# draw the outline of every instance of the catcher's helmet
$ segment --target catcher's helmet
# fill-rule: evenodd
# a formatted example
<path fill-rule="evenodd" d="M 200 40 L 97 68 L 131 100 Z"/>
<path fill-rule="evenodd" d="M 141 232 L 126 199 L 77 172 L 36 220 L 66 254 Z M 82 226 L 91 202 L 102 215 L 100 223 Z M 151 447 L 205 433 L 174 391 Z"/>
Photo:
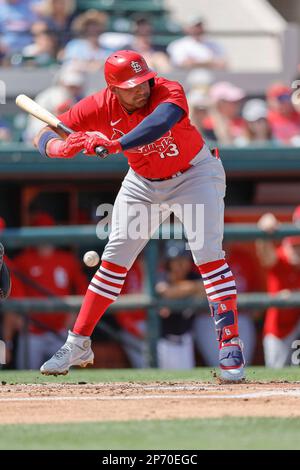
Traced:
<path fill-rule="evenodd" d="M 136 52 L 131 50 L 121 50 L 115 52 L 108 57 L 105 63 L 104 70 L 105 78 L 108 86 L 114 86 L 125 89 L 132 88 L 146 81 L 154 78 L 157 74 L 150 70 L 144 58 Z"/>

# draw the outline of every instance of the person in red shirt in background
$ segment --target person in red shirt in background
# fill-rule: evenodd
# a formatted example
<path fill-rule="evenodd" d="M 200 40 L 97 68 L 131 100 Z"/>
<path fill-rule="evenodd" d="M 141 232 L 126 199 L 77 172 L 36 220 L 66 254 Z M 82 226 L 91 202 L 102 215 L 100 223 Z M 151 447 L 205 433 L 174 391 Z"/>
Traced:
<path fill-rule="evenodd" d="M 289 87 L 281 83 L 277 83 L 270 86 L 267 92 L 267 99 L 269 111 L 268 112 L 268 121 L 271 127 L 272 133 L 276 140 L 284 144 L 289 144 L 298 146 L 300 143 L 300 115 L 293 106 L 292 99 L 292 89 Z"/>
<path fill-rule="evenodd" d="M 81 265 L 74 254 L 68 251 L 57 249 L 50 245 L 38 245 L 40 246 L 27 248 L 13 260 L 18 271 L 28 279 L 23 281 L 26 297 L 44 297 L 72 295 L 84 295 L 88 284 L 87 278 L 82 271 Z M 30 314 L 28 345 L 28 358 L 25 357 L 26 339 L 24 333 L 19 336 L 17 359 L 17 368 L 22 370 L 26 367 L 33 369 L 38 369 L 47 357 L 56 351 L 65 335 L 71 320 L 70 314 L 62 312 L 37 313 Z M 38 212 L 32 215 L 31 226 L 52 226 L 56 223 L 48 213 Z"/>
<path fill-rule="evenodd" d="M 225 243 L 226 258 L 231 267 L 233 273 L 235 277 L 238 291 L 242 293 L 250 292 L 254 292 L 262 290 L 262 279 L 257 274 L 257 263 L 252 254 L 243 247 L 235 243 Z M 218 365 L 218 355 L 216 349 L 208 348 L 207 344 L 213 342 L 215 334 L 212 322 L 208 315 L 197 315 L 194 323 L 195 331 L 195 340 L 197 348 L 200 352 L 205 362 L 205 365 L 214 366 Z M 255 350 L 256 340 L 256 332 L 253 315 L 251 312 L 241 310 L 239 313 L 239 321 L 240 335 L 245 344 L 244 353 L 247 364 L 251 364 Z"/>
<path fill-rule="evenodd" d="M 145 309 L 138 309 L 136 310 L 121 310 L 117 313 L 115 318 L 121 329 L 120 336 L 122 344 L 130 363 L 133 368 L 142 368 L 149 367 L 149 362 L 147 356 L 146 331 L 147 323 L 147 314 Z M 122 295 L 127 294 L 142 294 L 144 287 L 144 274 L 141 256 L 134 263 L 128 273 L 121 292 Z"/>
<path fill-rule="evenodd" d="M 262 264 L 267 270 L 267 284 L 268 292 L 273 294 L 278 293 L 285 295 L 300 290 L 300 236 L 285 237 L 277 248 L 271 240 L 257 240 L 257 251 Z M 300 308 L 298 307 L 281 309 L 276 307 L 271 307 L 267 309 L 264 326 L 264 338 L 263 343 L 264 347 L 265 361 L 267 367 L 278 368 L 291 364 L 291 356 L 293 352 L 292 345 L 293 341 L 300 338 Z M 271 213 L 267 213 L 262 216 L 258 222 L 258 227 L 266 232 L 272 233 L 278 228 L 279 223 L 275 216 Z M 296 209 L 293 219 L 295 222 Z"/>

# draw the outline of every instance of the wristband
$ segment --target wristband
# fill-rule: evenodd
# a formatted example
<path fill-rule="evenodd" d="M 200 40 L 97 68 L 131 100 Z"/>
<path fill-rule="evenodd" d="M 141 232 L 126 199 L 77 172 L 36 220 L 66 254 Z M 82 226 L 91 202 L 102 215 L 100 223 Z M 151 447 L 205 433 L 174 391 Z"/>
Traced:
<path fill-rule="evenodd" d="M 48 157 L 46 150 L 47 143 L 52 139 L 59 139 L 59 137 L 55 132 L 51 131 L 47 131 L 43 133 L 39 139 L 38 144 L 38 149 L 41 155 L 47 157 Z"/>

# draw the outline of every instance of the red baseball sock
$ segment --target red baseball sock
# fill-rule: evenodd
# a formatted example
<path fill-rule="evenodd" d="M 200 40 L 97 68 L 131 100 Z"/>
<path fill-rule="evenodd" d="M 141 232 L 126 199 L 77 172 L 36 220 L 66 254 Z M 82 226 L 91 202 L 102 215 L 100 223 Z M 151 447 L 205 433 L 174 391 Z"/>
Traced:
<path fill-rule="evenodd" d="M 127 270 L 126 268 L 107 261 L 102 261 L 100 268 L 95 274 L 89 285 L 86 293 L 78 316 L 75 323 L 73 330 L 74 333 L 84 336 L 90 336 L 98 322 L 110 304 L 116 300 L 121 291 L 126 278 Z"/>
<path fill-rule="evenodd" d="M 198 268 L 202 277 L 208 300 L 211 302 L 216 302 L 229 297 L 232 299 L 236 299 L 237 292 L 236 289 L 235 279 L 225 259 L 213 261 L 198 266 Z"/>

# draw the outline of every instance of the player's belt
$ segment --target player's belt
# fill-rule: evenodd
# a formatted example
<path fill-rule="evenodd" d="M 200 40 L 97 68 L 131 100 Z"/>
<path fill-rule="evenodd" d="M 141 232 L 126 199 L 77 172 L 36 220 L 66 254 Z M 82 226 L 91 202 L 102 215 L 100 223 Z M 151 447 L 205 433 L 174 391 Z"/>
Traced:
<path fill-rule="evenodd" d="M 184 173 L 192 167 L 192 165 L 189 165 L 188 167 L 168 177 L 160 178 L 144 178 L 150 181 L 155 181 L 155 182 L 159 181 L 163 181 L 178 177 Z"/>
<path fill-rule="evenodd" d="M 194 166 L 193 164 L 189 164 L 186 168 L 168 177 L 162 178 L 144 178 L 147 179 L 147 180 L 156 182 L 168 180 L 174 178 L 181 175 Z M 207 146 L 205 146 L 201 149 L 203 150 L 205 148 L 209 154 L 217 159 L 220 159 L 219 150 L 220 149 L 216 148 L 209 150 Z M 197 155 L 200 156 L 201 154 L 201 150 L 200 153 Z"/>

